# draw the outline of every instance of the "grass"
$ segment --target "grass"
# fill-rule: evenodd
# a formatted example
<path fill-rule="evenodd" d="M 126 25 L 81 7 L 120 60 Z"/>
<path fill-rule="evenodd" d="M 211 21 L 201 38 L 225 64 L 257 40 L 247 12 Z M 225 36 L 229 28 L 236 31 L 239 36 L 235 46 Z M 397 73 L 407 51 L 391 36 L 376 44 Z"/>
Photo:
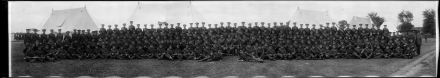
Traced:
<path fill-rule="evenodd" d="M 188 77 L 207 76 L 212 78 L 216 78 L 230 76 L 236 76 L 241 78 L 245 78 L 257 76 L 265 76 L 269 78 L 278 78 L 282 76 L 293 76 L 297 77 L 318 76 L 332 77 L 344 75 L 347 76 L 365 76 L 369 75 L 386 76 L 396 71 L 400 68 L 420 57 L 420 56 L 413 59 L 367 59 L 369 60 L 361 59 L 339 59 L 317 60 L 288 60 L 266 61 L 265 63 L 241 62 L 236 61 L 237 56 L 232 56 L 224 57 L 223 61 L 207 62 L 200 62 L 192 60 L 177 61 L 157 60 L 153 59 L 137 60 L 63 60 L 55 62 L 37 63 L 29 63 L 22 60 L 24 56 L 22 52 L 23 48 L 21 42 L 12 42 L 12 76 L 32 76 L 36 77 L 53 76 L 76 77 L 80 76 L 103 77 L 113 76 L 126 77 L 136 77 L 140 76 L 159 77 L 177 76 L 186 78 Z M 435 49 L 435 39 L 431 38 L 427 43 L 424 42 L 422 46 L 422 54 L 436 50 Z"/>

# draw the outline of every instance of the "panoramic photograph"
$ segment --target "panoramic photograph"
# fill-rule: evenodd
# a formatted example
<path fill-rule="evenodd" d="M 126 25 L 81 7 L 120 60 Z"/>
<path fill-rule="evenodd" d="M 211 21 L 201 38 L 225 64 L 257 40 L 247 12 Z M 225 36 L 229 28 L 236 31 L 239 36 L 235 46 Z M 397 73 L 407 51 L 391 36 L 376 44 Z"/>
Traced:
<path fill-rule="evenodd" d="M 438 15 L 438 1 L 9 1 L 8 4 L 10 77 L 59 78 L 71 77 L 80 78 L 93 78 L 97 77 L 118 78 L 132 77 L 137 78 L 291 78 L 314 77 L 437 77 L 438 48 Z"/>

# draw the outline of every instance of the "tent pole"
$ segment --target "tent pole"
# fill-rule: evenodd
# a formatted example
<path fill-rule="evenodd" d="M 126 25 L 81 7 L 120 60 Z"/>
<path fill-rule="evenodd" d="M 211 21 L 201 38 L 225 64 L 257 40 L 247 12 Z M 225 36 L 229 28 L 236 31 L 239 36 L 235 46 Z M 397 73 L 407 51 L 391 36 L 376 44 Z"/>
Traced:
<path fill-rule="evenodd" d="M 194 19 L 192 7 L 191 5 L 192 5 L 190 0 L 190 6 L 191 10 L 192 20 L 194 23 Z"/>
<path fill-rule="evenodd" d="M 44 23 L 42 27 L 41 28 L 41 29 L 44 28 L 44 27 L 47 23 L 48 18 L 53 14 L 53 10 L 52 8 L 52 13 L 47 16 L 45 20 L 46 20 L 46 23 Z M 43 20 L 40 24 L 40 26 L 42 22 L 43 24 L 44 20 Z"/>
<path fill-rule="evenodd" d="M 199 13 L 199 15 L 201 15 L 204 21 L 207 22 L 207 21 L 203 15 L 201 14 L 200 13 L 197 8 L 194 7 L 197 13 Z M 192 3 L 191 6 L 193 6 Z"/>
<path fill-rule="evenodd" d="M 128 21 L 131 21 L 133 18 L 135 14 L 135 11 L 136 13 L 138 6 L 139 8 L 140 2 L 138 2 L 138 4 L 135 8 L 135 9 L 132 14 Z"/>
<path fill-rule="evenodd" d="M 95 26 L 100 26 L 99 25 L 99 23 L 95 18 L 92 18 L 95 16 L 90 13 L 88 13 L 88 11 L 86 12 L 89 14 L 90 14 L 92 19 L 97 23 L 94 24 L 98 24 L 98 25 Z M 86 10 L 88 9 L 84 9 Z M 98 28 L 99 28 L 100 27 L 98 27 Z"/>
<path fill-rule="evenodd" d="M 80 19 L 82 19 L 83 12 L 82 11 L 74 25 L 75 28 L 77 24 Z"/>

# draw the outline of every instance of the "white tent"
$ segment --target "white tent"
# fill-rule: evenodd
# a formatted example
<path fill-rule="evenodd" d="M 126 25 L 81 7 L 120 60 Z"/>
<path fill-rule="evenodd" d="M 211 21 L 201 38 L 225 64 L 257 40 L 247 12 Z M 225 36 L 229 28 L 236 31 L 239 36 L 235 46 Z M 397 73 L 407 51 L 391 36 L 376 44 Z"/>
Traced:
<path fill-rule="evenodd" d="M 359 28 L 360 27 L 359 24 L 363 24 L 363 26 L 361 27 L 365 28 L 367 23 L 369 25 L 368 28 L 372 28 L 372 25 L 373 23 L 370 18 L 366 17 L 361 17 L 353 16 L 353 17 L 349 23 L 351 26 L 350 27 L 351 29 L 353 25 L 356 25 L 356 28 Z"/>
<path fill-rule="evenodd" d="M 68 31 L 72 31 L 74 29 L 85 30 L 89 29 L 92 31 L 97 30 L 99 29 L 97 24 L 95 22 L 91 16 L 88 12 L 85 6 L 81 8 L 77 8 L 61 10 L 53 10 L 51 15 L 49 17 L 42 28 L 42 29 L 46 29 L 46 33 L 47 32 L 51 29 L 55 30 L 53 31 L 58 31 L 58 29 L 62 29 L 62 32 Z"/>
<path fill-rule="evenodd" d="M 334 22 L 330 17 L 327 12 L 317 11 L 310 10 L 298 9 L 295 13 L 290 21 L 291 23 L 296 22 L 298 27 L 300 24 L 304 24 L 305 27 L 305 24 L 309 24 L 309 27 L 312 27 L 313 24 L 315 24 L 317 29 L 318 27 L 319 29 L 319 25 L 321 24 L 325 26 L 326 26 L 326 23 L 330 23 L 330 26 L 332 26 L 331 23 Z"/>
<path fill-rule="evenodd" d="M 397 28 L 397 24 L 396 24 L 392 22 L 384 22 L 380 28 L 381 29 L 385 28 L 384 25 L 387 25 L 387 29 L 391 32 L 395 32 L 398 31 Z"/>
<path fill-rule="evenodd" d="M 185 1 L 185 2 L 178 1 L 176 2 L 157 2 L 139 3 L 132 15 L 129 21 L 133 21 L 133 25 L 140 24 L 143 26 L 140 27 L 144 27 L 143 25 L 147 23 L 149 29 L 149 25 L 154 24 L 154 28 L 158 27 L 158 22 L 165 22 L 169 24 L 173 24 L 176 26 L 177 23 L 181 23 L 181 28 L 183 24 L 186 24 L 188 28 L 189 27 L 189 23 L 193 23 L 197 22 L 201 23 L 202 22 L 206 22 L 206 21 L 203 17 L 198 11 L 197 9 L 192 6 L 191 2 L 189 2 Z M 195 24 L 192 25 L 195 26 Z"/>

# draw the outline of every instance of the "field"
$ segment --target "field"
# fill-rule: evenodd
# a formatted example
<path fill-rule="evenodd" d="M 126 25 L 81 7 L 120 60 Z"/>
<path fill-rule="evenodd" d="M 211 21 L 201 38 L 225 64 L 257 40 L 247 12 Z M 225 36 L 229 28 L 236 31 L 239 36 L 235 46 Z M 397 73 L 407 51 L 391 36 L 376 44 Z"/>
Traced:
<path fill-rule="evenodd" d="M 423 39 L 421 56 L 419 56 L 413 59 L 339 59 L 317 60 L 289 60 L 265 61 L 265 63 L 241 62 L 236 61 L 237 56 L 233 56 L 223 57 L 224 61 L 206 62 L 200 62 L 193 60 L 176 61 L 158 60 L 151 59 L 141 60 L 63 60 L 54 62 L 38 63 L 29 63 L 22 60 L 24 56 L 22 52 L 23 48 L 21 42 L 11 42 L 12 64 L 12 76 L 31 76 L 36 77 L 53 76 L 76 77 L 80 76 L 103 77 L 113 76 L 126 77 L 136 77 L 140 76 L 159 77 L 176 76 L 185 78 L 190 77 L 205 76 L 213 78 L 217 78 L 229 76 L 236 76 L 242 78 L 247 78 L 257 76 L 265 76 L 269 78 L 278 78 L 282 76 L 293 76 L 298 77 L 319 76 L 329 77 L 342 76 L 367 76 L 371 75 L 378 76 L 387 76 L 420 57 L 426 53 L 435 51 L 435 38 L 430 38 L 426 43 Z"/>

